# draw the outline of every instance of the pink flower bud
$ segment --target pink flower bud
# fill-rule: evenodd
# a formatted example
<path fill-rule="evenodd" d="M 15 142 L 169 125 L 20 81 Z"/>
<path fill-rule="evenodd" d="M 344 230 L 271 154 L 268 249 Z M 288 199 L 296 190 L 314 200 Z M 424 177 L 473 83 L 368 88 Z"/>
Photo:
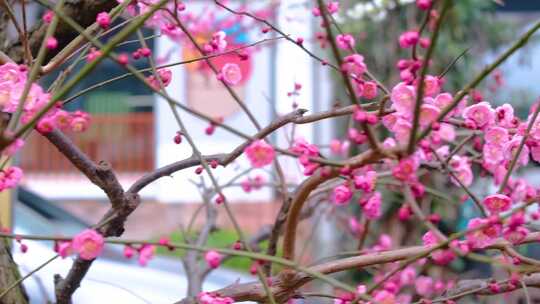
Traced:
<path fill-rule="evenodd" d="M 96 18 L 96 22 L 98 23 L 101 28 L 105 29 L 109 27 L 110 26 L 111 20 L 109 14 L 106 12 L 102 12 L 98 14 Z"/>
<path fill-rule="evenodd" d="M 46 44 L 47 49 L 52 50 L 56 49 L 58 46 L 58 42 L 56 38 L 51 36 L 47 39 Z"/>
<path fill-rule="evenodd" d="M 212 250 L 209 250 L 205 255 L 205 259 L 209 267 L 214 269 L 219 267 L 221 263 L 222 256 L 216 251 Z"/>

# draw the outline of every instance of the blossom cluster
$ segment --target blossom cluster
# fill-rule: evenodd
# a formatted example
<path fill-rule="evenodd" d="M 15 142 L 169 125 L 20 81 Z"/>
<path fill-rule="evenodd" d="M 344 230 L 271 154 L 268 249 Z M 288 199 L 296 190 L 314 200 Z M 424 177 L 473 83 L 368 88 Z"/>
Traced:
<path fill-rule="evenodd" d="M 6 63 L 0 66 L 0 107 L 2 112 L 9 113 L 16 113 L 20 107 L 21 113 L 20 119 L 22 123 L 27 123 L 42 109 L 50 103 L 51 95 L 42 88 L 39 84 L 35 83 L 28 84 L 28 70 L 26 66 L 12 63 Z M 36 128 L 40 133 L 47 133 L 56 128 L 63 130 L 70 130 L 74 132 L 82 132 L 87 129 L 90 121 L 90 117 L 87 113 L 80 111 L 71 112 L 64 111 L 59 103 L 38 120 Z M 0 172 L 0 191 L 15 187 L 21 179 L 23 174 L 22 170 L 18 167 L 12 166 Z M 18 150 L 24 146 L 24 140 L 20 138 L 15 138 L 12 144 L 5 148 L 2 152 L 3 156 L 13 156 Z"/>
<path fill-rule="evenodd" d="M 25 91 L 27 84 L 28 71 L 26 66 L 9 63 L 0 66 L 0 104 L 3 112 L 12 113 L 16 113 L 20 103 L 23 103 L 21 121 L 26 123 L 50 102 L 51 97 L 50 93 L 46 92 L 39 84 L 35 83 L 30 84 L 25 100 L 21 100 Z M 55 128 L 64 129 L 70 129 L 76 132 L 81 132 L 87 129 L 90 119 L 88 114 L 81 111 L 70 113 L 62 109 L 60 103 L 48 111 L 38 122 L 36 128 L 39 132 L 46 133 L 51 131 Z"/>

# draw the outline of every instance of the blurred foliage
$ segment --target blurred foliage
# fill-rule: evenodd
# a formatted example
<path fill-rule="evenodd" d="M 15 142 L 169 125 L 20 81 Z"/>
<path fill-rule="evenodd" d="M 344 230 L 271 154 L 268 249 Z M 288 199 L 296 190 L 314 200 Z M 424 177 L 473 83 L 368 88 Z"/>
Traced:
<path fill-rule="evenodd" d="M 212 248 L 230 248 L 231 245 L 238 240 L 238 235 L 234 230 L 221 229 L 211 233 L 205 246 Z M 224 262 L 222 266 L 226 268 L 242 272 L 248 273 L 253 262 L 249 259 L 244 257 L 233 257 Z M 178 249 L 171 251 L 163 247 L 157 247 L 157 254 L 160 255 L 179 257 L 185 255 L 185 250 Z M 185 243 L 185 239 L 183 234 L 179 232 L 172 232 L 169 236 L 171 243 Z M 268 242 L 264 241 L 259 244 L 259 247 L 263 252 L 267 250 Z M 194 238 L 198 236 L 198 232 L 195 232 L 190 236 Z M 281 249 L 278 247 L 278 256 L 281 256 Z M 245 237 L 249 239 L 249 235 Z"/>
<path fill-rule="evenodd" d="M 343 9 L 341 15 L 337 17 L 337 21 L 342 31 L 353 34 L 357 40 L 357 50 L 365 57 L 368 67 L 378 78 L 389 86 L 399 82 L 399 73 L 395 65 L 400 58 L 411 58 L 411 49 L 401 49 L 398 44 L 398 37 L 403 31 L 419 29 L 427 13 L 418 9 L 412 0 L 351 0 L 342 2 Z M 479 0 L 462 0 L 453 2 L 453 6 L 443 23 L 433 58 L 435 58 L 430 69 L 432 74 L 439 74 L 456 58 L 463 52 L 468 49 L 466 55 L 458 61 L 447 75 L 446 90 L 452 90 L 459 89 L 466 81 L 471 79 L 471 75 L 486 52 L 495 50 L 514 38 L 515 24 L 509 21 L 504 21 L 495 16 L 496 5 L 493 1 Z M 426 29 L 421 37 L 430 38 L 431 32 Z M 425 49 L 418 48 L 419 57 L 425 53 Z"/>

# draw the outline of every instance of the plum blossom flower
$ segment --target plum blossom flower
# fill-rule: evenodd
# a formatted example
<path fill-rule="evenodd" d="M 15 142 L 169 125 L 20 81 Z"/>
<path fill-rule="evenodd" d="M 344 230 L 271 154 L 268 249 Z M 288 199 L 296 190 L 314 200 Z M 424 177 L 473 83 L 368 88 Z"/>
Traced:
<path fill-rule="evenodd" d="M 47 37 L 46 44 L 47 49 L 52 50 L 56 49 L 58 46 L 58 40 L 54 37 L 52 36 L 48 38 Z"/>
<path fill-rule="evenodd" d="M 436 130 L 437 135 L 443 140 L 450 142 L 454 141 L 456 137 L 456 134 L 454 126 L 446 123 L 441 123 L 437 132 Z"/>
<path fill-rule="evenodd" d="M 155 251 L 155 245 L 145 244 L 139 249 L 139 254 L 138 261 L 139 265 L 144 266 L 146 266 L 150 260 L 154 257 Z"/>
<path fill-rule="evenodd" d="M 415 268 L 411 266 L 409 266 L 404 269 L 404 270 L 400 272 L 399 279 L 400 277 L 400 283 L 404 285 L 409 285 L 413 283 L 417 275 Z"/>
<path fill-rule="evenodd" d="M 0 191 L 2 191 L 6 189 L 10 189 L 16 187 L 19 183 L 23 176 L 23 172 L 21 168 L 14 166 L 12 166 L 0 172 Z"/>
<path fill-rule="evenodd" d="M 160 78 L 158 78 L 154 75 L 150 75 L 147 79 L 147 80 L 151 87 L 158 91 L 161 89 L 161 85 L 163 85 L 163 87 L 167 87 L 171 82 L 172 78 L 172 72 L 170 69 L 162 68 L 157 71 L 158 77 Z"/>
<path fill-rule="evenodd" d="M 88 127 L 90 123 L 90 116 L 86 113 L 81 111 L 77 111 L 73 113 L 70 123 L 71 130 L 74 132 L 84 132 Z M 55 126 L 57 122 L 58 121 L 55 121 Z"/>
<path fill-rule="evenodd" d="M 345 185 L 339 185 L 333 189 L 333 193 L 332 196 L 333 200 L 336 205 L 342 205 L 348 203 L 349 201 L 352 197 L 352 193 L 349 187 Z"/>
<path fill-rule="evenodd" d="M 209 43 L 205 44 L 203 48 L 208 53 L 221 52 L 225 50 L 228 44 L 226 40 L 226 33 L 223 31 L 218 31 L 213 34 L 211 39 Z"/>
<path fill-rule="evenodd" d="M 90 48 L 89 52 L 86 58 L 86 61 L 90 63 L 91 62 L 95 60 L 102 55 L 102 52 L 98 49 L 91 47 L 93 48 Z"/>
<path fill-rule="evenodd" d="M 431 103 L 436 106 L 441 110 L 445 108 L 451 104 L 453 99 L 452 95 L 448 93 L 440 93 L 442 94 L 438 94 L 434 99 L 432 99 Z"/>
<path fill-rule="evenodd" d="M 207 263 L 209 267 L 214 269 L 219 267 L 221 263 L 222 256 L 217 251 L 211 250 L 205 254 L 205 260 Z"/>
<path fill-rule="evenodd" d="M 492 125 L 495 121 L 495 112 L 489 103 L 485 101 L 478 103 L 465 108 L 462 115 L 464 119 L 472 122 L 477 129 L 483 129 Z"/>
<path fill-rule="evenodd" d="M 53 115 L 52 116 L 55 122 L 55 125 L 59 128 L 63 130 L 68 128 L 71 124 L 73 117 L 67 112 L 63 110 L 59 109 L 60 110 L 55 111 Z"/>
<path fill-rule="evenodd" d="M 432 278 L 427 276 L 420 276 L 416 279 L 415 283 L 415 287 L 418 294 L 425 297 L 429 297 L 434 291 L 433 288 L 434 282 Z"/>
<path fill-rule="evenodd" d="M 233 63 L 226 63 L 221 69 L 217 76 L 218 80 L 220 80 L 224 82 L 229 85 L 237 85 L 242 79 L 242 73 L 239 66 L 237 64 Z"/>
<path fill-rule="evenodd" d="M 487 143 L 483 146 L 482 150 L 482 154 L 484 162 L 488 165 L 495 165 L 500 163 L 504 158 L 504 156 L 502 147 L 497 145 Z"/>
<path fill-rule="evenodd" d="M 95 230 L 91 229 L 85 229 L 74 237 L 72 243 L 73 250 L 78 253 L 80 258 L 86 260 L 92 260 L 99 256 L 103 250 L 104 244 L 104 237 Z"/>
<path fill-rule="evenodd" d="M 362 174 L 356 175 L 354 177 L 354 185 L 356 189 L 358 189 L 362 190 L 367 193 L 370 193 L 374 191 L 376 184 L 377 179 L 377 175 L 376 171 L 370 170 Z"/>
<path fill-rule="evenodd" d="M 366 218 L 371 219 L 378 219 L 381 215 L 381 206 L 382 200 L 380 192 L 375 192 L 367 201 L 362 207 Z"/>
<path fill-rule="evenodd" d="M 526 237 L 529 233 L 528 229 L 522 226 L 519 226 L 514 228 L 512 227 L 507 227 L 503 232 L 503 237 L 510 242 L 515 245 L 520 244 Z"/>
<path fill-rule="evenodd" d="M 441 80 L 436 76 L 430 75 L 426 75 L 424 81 L 424 95 L 430 97 L 436 95 L 440 92 L 441 84 Z"/>
<path fill-rule="evenodd" d="M 344 62 L 341 67 L 342 71 L 343 71 L 357 78 L 360 78 L 366 72 L 367 68 L 365 63 L 364 62 L 364 58 L 362 55 L 358 54 L 351 54 L 353 55 L 349 55 L 344 58 Z"/>
<path fill-rule="evenodd" d="M 377 291 L 374 293 L 374 297 L 373 298 L 375 303 L 387 304 L 391 304 L 398 303 L 397 301 L 396 303 L 396 295 L 388 291 L 383 289 L 384 290 Z"/>
<path fill-rule="evenodd" d="M 378 94 L 378 88 L 377 83 L 376 83 L 373 81 L 366 81 L 365 83 L 364 81 L 363 88 L 362 97 L 363 97 L 369 100 L 376 98 Z"/>
<path fill-rule="evenodd" d="M 416 4 L 418 8 L 422 10 L 426 10 L 430 9 L 433 3 L 433 0 L 416 0 Z"/>
<path fill-rule="evenodd" d="M 198 294 L 197 298 L 199 303 L 204 304 L 233 304 L 234 302 L 233 298 L 227 297 L 221 297 L 217 295 L 212 294 L 208 292 L 202 292 Z"/>
<path fill-rule="evenodd" d="M 338 12 L 340 6 L 338 1 L 330 1 L 327 5 L 327 9 L 330 14 L 334 14 Z"/>
<path fill-rule="evenodd" d="M 421 126 L 427 126 L 435 122 L 440 112 L 439 108 L 433 105 L 427 104 L 422 104 L 420 109 L 420 113 L 419 122 Z"/>
<path fill-rule="evenodd" d="M 505 103 L 495 109 L 497 123 L 502 127 L 508 128 L 515 127 L 516 121 L 515 117 L 514 116 L 514 111 L 513 107 L 509 104 Z"/>
<path fill-rule="evenodd" d="M 275 152 L 274 148 L 263 140 L 256 140 L 248 146 L 245 150 L 247 157 L 254 168 L 259 168 L 263 167 L 272 163 L 275 157 Z"/>
<path fill-rule="evenodd" d="M 311 162 L 309 158 L 311 157 L 315 157 L 319 156 L 319 148 L 315 145 L 308 143 L 305 139 L 301 138 L 296 138 L 293 145 L 291 149 L 292 152 L 302 155 L 298 158 L 300 163 L 304 169 L 304 175 L 308 176 L 314 173 L 316 169 L 318 169 L 320 165 L 317 163 Z"/>
<path fill-rule="evenodd" d="M 416 157 L 408 157 L 408 158 L 404 158 L 400 160 L 398 164 L 394 167 L 392 171 L 392 175 L 397 179 L 403 181 L 416 181 L 416 172 L 420 164 Z"/>
<path fill-rule="evenodd" d="M 399 118 L 394 125 L 391 131 L 393 132 L 398 143 L 403 144 L 407 143 L 409 139 L 411 130 L 412 128 L 412 124 L 408 121 L 404 119 Z"/>
<path fill-rule="evenodd" d="M 105 29 L 109 27 L 111 23 L 111 19 L 109 14 L 106 12 L 102 12 L 98 14 L 96 18 L 96 22 L 98 23 L 101 28 Z"/>
<path fill-rule="evenodd" d="M 512 202 L 511 198 L 505 195 L 501 194 L 494 194 L 489 196 L 488 196 L 482 201 L 483 205 L 485 205 L 490 212 L 495 214 L 509 210 L 512 204 Z"/>
<path fill-rule="evenodd" d="M 349 34 L 338 34 L 336 37 L 336 42 L 338 47 L 345 50 L 349 50 L 353 49 L 355 44 L 355 40 L 353 36 Z"/>
<path fill-rule="evenodd" d="M 504 154 L 505 159 L 510 160 L 514 158 L 518 152 L 522 138 L 522 136 L 516 135 L 503 146 Z M 529 158 L 529 150 L 527 145 L 523 145 L 522 149 L 519 155 L 517 160 L 517 164 L 524 166 L 528 164 Z"/>
<path fill-rule="evenodd" d="M 465 156 L 454 155 L 449 163 L 453 170 L 455 176 L 460 182 L 466 186 L 471 186 L 473 179 L 473 175 L 469 158 Z M 459 182 L 452 177 L 451 180 L 455 185 L 460 186 Z"/>
<path fill-rule="evenodd" d="M 409 31 L 402 33 L 399 38 L 399 44 L 401 48 L 407 48 L 411 47 L 417 43 L 418 43 L 419 39 L 419 35 L 418 31 Z"/>
<path fill-rule="evenodd" d="M 332 139 L 329 145 L 332 153 L 338 155 L 345 155 L 348 150 L 350 145 L 349 141 L 345 140 L 346 141 L 341 141 L 338 139 Z"/>
<path fill-rule="evenodd" d="M 20 66 L 16 64 L 12 63 L 6 63 L 0 66 L 0 83 L 6 83 L 15 84 L 22 83 L 26 82 L 27 76 L 27 68 L 24 66 Z"/>
<path fill-rule="evenodd" d="M 134 248 L 128 245 L 126 245 L 123 250 L 123 254 L 125 258 L 130 259 L 134 256 L 135 252 Z"/>
<path fill-rule="evenodd" d="M 442 265 L 446 265 L 453 261 L 457 257 L 451 249 L 439 249 L 431 252 L 431 257 L 436 264 Z M 441 240 L 436 234 L 431 231 L 427 231 L 422 238 L 424 245 L 429 246 L 438 244 Z"/>
<path fill-rule="evenodd" d="M 391 96 L 391 101 L 393 102 L 393 106 L 397 112 L 403 115 L 410 116 L 414 107 L 415 102 L 416 98 L 416 91 L 414 87 L 406 84 L 402 82 L 397 85 L 392 89 Z"/>
<path fill-rule="evenodd" d="M 466 239 L 469 244 L 472 248 L 477 248 L 481 249 L 486 247 L 494 243 L 496 239 L 500 236 L 501 232 L 501 225 L 497 223 L 490 223 L 489 219 L 481 218 L 474 218 L 469 221 L 467 228 L 473 231 L 466 234 Z M 483 228 L 479 229 L 477 228 L 483 226 Z"/>
<path fill-rule="evenodd" d="M 61 258 L 65 258 L 67 257 L 73 253 L 73 250 L 72 243 L 68 241 L 58 242 L 57 252 Z"/>
<path fill-rule="evenodd" d="M 507 142 L 508 142 L 509 138 L 509 134 L 507 129 L 500 127 L 497 126 L 493 126 L 486 130 L 484 137 L 486 143 L 501 146 Z"/>

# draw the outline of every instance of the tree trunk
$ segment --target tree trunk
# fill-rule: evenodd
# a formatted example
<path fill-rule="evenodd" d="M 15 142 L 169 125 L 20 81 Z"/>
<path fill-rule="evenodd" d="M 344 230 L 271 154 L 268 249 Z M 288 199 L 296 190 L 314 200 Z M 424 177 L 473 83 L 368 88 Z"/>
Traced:
<path fill-rule="evenodd" d="M 3 238 L 0 242 L 0 289 L 2 293 L 7 288 L 8 288 L 15 282 L 21 278 L 18 267 L 13 259 L 11 252 L 10 240 Z M 0 304 L 24 304 L 28 303 L 28 297 L 21 283 L 19 285 L 13 288 L 5 295 L 0 300 Z"/>

